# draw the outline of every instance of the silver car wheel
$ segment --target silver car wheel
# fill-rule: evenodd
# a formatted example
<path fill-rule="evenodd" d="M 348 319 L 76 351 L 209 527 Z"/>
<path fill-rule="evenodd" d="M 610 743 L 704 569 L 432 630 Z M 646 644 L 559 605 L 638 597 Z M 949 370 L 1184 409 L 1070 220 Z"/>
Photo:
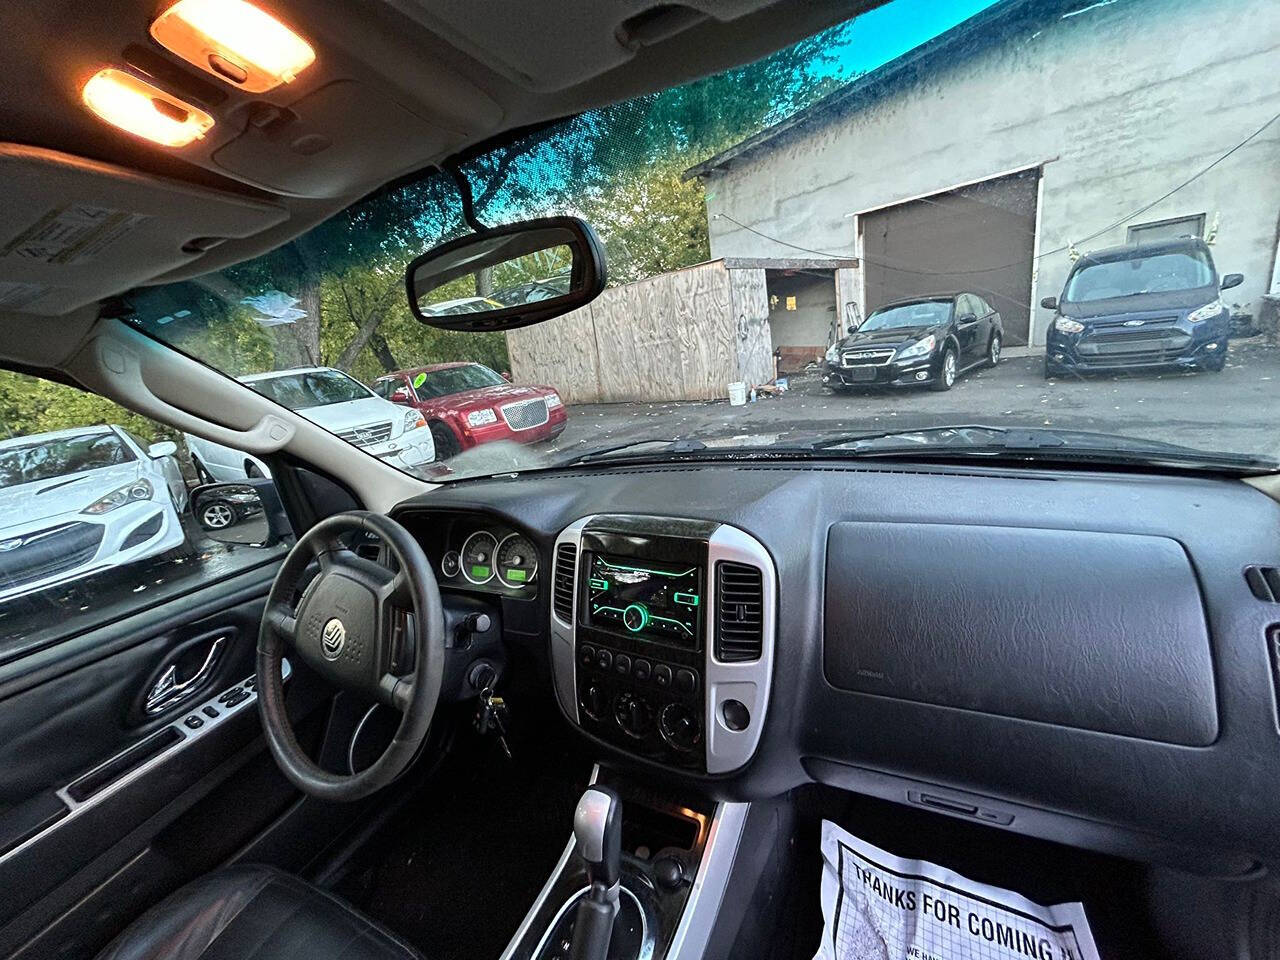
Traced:
<path fill-rule="evenodd" d="M 234 518 L 234 514 L 230 507 L 222 503 L 214 503 L 205 507 L 201 514 L 201 523 L 209 529 L 221 529 L 231 524 Z"/>

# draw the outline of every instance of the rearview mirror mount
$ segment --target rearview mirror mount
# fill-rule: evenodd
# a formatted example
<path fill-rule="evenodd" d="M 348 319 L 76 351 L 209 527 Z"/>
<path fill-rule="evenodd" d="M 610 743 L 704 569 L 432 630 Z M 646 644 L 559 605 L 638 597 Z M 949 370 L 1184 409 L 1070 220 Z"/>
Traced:
<path fill-rule="evenodd" d="M 579 218 L 566 216 L 533 220 L 487 229 L 440 245 L 412 261 L 406 271 L 406 287 L 411 311 L 420 322 L 437 328 L 478 332 L 508 330 L 546 321 L 589 303 L 605 288 L 606 272 L 604 249 L 589 224 Z"/>

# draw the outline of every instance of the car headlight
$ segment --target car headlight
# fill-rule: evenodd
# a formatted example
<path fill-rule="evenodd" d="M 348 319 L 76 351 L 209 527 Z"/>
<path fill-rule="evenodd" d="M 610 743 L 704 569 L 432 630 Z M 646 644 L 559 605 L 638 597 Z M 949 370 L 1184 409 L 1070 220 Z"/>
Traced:
<path fill-rule="evenodd" d="M 840 344 L 837 342 L 828 348 L 825 354 L 825 361 L 834 365 L 838 360 Z"/>
<path fill-rule="evenodd" d="M 108 513 L 131 502 L 150 500 L 153 496 L 154 490 L 150 482 L 145 479 L 139 479 L 109 493 L 82 510 L 83 514 L 100 515 Z"/>
<path fill-rule="evenodd" d="M 488 408 L 474 411 L 467 414 L 467 423 L 473 427 L 496 423 L 498 418 L 494 410 Z"/>
<path fill-rule="evenodd" d="M 405 432 L 426 426 L 426 421 L 422 414 L 416 410 L 411 410 L 405 414 L 404 424 L 403 428 Z"/>
<path fill-rule="evenodd" d="M 1189 322 L 1196 323 L 1212 318 L 1222 311 L 1224 307 L 1223 303 L 1220 299 L 1216 299 L 1211 302 L 1200 307 L 1188 314 L 1187 319 Z"/>
<path fill-rule="evenodd" d="M 1059 332 L 1071 334 L 1079 333 L 1084 330 L 1084 325 L 1078 321 L 1065 317 L 1060 316 L 1054 321 L 1054 326 Z"/>
<path fill-rule="evenodd" d="M 558 394 L 553 392 L 548 396 L 546 398 L 546 405 L 549 409 L 559 407 L 563 405 L 562 399 Z"/>
<path fill-rule="evenodd" d="M 932 355 L 937 345 L 937 339 L 935 335 L 931 334 L 900 350 L 894 359 L 903 360 Z"/>

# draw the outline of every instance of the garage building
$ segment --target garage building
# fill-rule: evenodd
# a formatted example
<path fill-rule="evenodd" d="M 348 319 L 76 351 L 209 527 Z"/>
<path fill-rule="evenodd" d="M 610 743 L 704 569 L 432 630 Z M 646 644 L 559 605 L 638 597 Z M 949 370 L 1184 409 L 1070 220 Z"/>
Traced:
<path fill-rule="evenodd" d="M 1258 131 L 1280 111 L 1280 86 L 1258 89 L 1255 81 L 1280 60 L 1280 20 L 1273 0 L 1003 0 L 965 23 L 832 93 L 811 107 L 693 167 L 685 175 L 704 179 L 713 257 L 831 256 L 855 259 L 855 277 L 829 306 L 837 315 L 858 318 L 899 297 L 967 289 L 980 293 L 1002 312 L 1008 345 L 1042 345 L 1051 314 L 1037 305 L 1041 297 L 1058 296 L 1074 256 L 1113 244 L 1192 233 L 1210 241 L 1220 273 L 1242 272 L 1246 282 L 1225 297 L 1242 312 L 1257 313 L 1275 272 L 1280 188 L 1280 121 Z M 794 332 L 783 317 L 771 324 L 775 344 L 812 336 L 797 312 Z M 1183 38 L 1195 34 L 1214 41 L 1188 47 Z M 1196 175 L 1243 142 L 1215 169 Z"/>

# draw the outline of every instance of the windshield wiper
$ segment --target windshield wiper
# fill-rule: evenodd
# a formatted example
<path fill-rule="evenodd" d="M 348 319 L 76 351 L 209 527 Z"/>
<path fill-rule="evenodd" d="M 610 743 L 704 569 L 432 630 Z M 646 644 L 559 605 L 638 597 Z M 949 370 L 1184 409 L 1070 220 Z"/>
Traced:
<path fill-rule="evenodd" d="M 593 449 L 573 456 L 551 465 L 556 468 L 572 466 L 590 462 L 608 457 L 608 455 L 633 448 L 657 444 L 664 445 L 652 452 L 657 455 L 694 453 L 707 449 L 703 442 L 694 438 L 648 438 L 622 442 Z"/>
<path fill-rule="evenodd" d="M 915 429 L 867 432 L 818 439 L 807 447 L 812 450 L 833 451 L 846 445 L 853 456 L 922 457 L 974 456 L 997 457 L 1004 455 L 1029 459 L 1053 460 L 1076 459 L 1148 464 L 1189 464 L 1202 467 L 1225 467 L 1240 470 L 1276 470 L 1280 464 L 1245 455 L 1216 451 L 1206 451 L 1158 441 L 1148 441 L 1110 434 L 1025 427 L 1003 427 L 980 424 L 955 424 Z"/>

